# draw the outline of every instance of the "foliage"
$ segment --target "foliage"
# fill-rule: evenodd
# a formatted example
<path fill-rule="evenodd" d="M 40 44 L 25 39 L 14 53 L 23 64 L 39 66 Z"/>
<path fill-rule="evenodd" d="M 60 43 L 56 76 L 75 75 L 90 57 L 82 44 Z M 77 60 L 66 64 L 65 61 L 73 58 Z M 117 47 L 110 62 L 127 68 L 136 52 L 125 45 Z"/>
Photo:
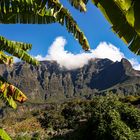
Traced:
<path fill-rule="evenodd" d="M 98 7 L 105 17 L 108 20 L 112 27 L 111 27 L 114 32 L 126 43 L 129 44 L 129 49 L 135 53 L 139 55 L 140 53 L 140 47 L 139 49 L 140 43 L 140 16 L 139 12 L 140 6 L 140 1 L 138 0 L 109 0 L 107 3 L 105 0 L 99 1 L 101 0 L 92 0 L 94 4 Z"/>
<path fill-rule="evenodd" d="M 0 129 L 0 139 L 3 140 L 11 140 L 11 139 L 5 131 L 1 128 Z"/>
<path fill-rule="evenodd" d="M 113 97 L 107 96 L 105 97 L 101 97 L 97 99 L 95 99 L 93 103 L 95 104 L 93 111 L 92 117 L 90 119 L 88 123 L 87 129 L 88 131 L 87 135 L 89 139 L 94 137 L 94 138 L 98 140 L 103 139 L 101 140 L 108 139 L 122 139 L 133 140 L 137 134 L 140 134 L 139 132 L 140 126 L 140 110 L 139 110 L 133 106 L 129 105 L 125 103 L 120 102 L 118 97 L 112 96 Z"/>
<path fill-rule="evenodd" d="M 75 21 L 67 9 L 63 7 L 59 0 L 26 0 L 24 1 L 20 0 L 0 0 L 0 22 L 3 24 L 15 23 L 34 24 L 48 24 L 56 22 L 66 26 L 68 32 L 72 33 L 74 37 L 78 40 L 84 50 L 89 50 L 89 45 L 87 40 L 84 34 L 80 29 Z M 95 139 L 103 138 L 114 139 L 132 139 L 135 134 L 139 136 L 138 128 L 139 130 L 140 116 L 139 111 L 129 106 L 118 101 L 109 101 L 105 99 L 103 103 L 101 99 L 99 99 L 99 102 L 95 102 L 96 106 L 93 110 L 93 120 L 90 125 L 92 130 L 92 133 L 88 136 L 95 136 Z M 108 3 L 105 1 L 93 0 L 93 3 L 100 9 L 112 26 L 113 31 L 126 43 L 129 44 L 130 50 L 137 54 L 140 54 L 140 48 L 139 50 L 140 40 L 140 17 L 139 13 L 140 5 L 140 0 L 123 0 L 125 1 L 117 0 L 109 0 Z M 31 45 L 29 44 L 18 42 L 8 40 L 2 36 L 0 36 L 0 63 L 5 64 L 11 65 L 13 62 L 13 56 L 20 58 L 20 59 L 32 64 L 36 65 L 39 63 L 26 52 L 31 49 Z M 1 78 L 0 79 L 0 98 L 1 98 L 12 107 L 16 109 L 16 105 L 15 101 L 24 102 L 27 98 L 21 91 L 11 84 Z M 85 112 L 79 109 L 71 109 L 68 107 L 64 109 L 61 115 L 55 117 L 64 121 L 64 117 L 71 124 L 75 122 L 80 120 L 79 116 L 84 116 Z M 88 0 L 69 0 L 70 4 L 81 11 L 86 11 L 86 5 L 88 2 Z M 4 132 L 0 134 L 0 136 L 9 139 L 5 132 L 2 130 L 0 131 Z M 106 118 L 112 119 L 110 123 L 106 123 Z M 63 116 L 63 119 L 59 116 L 64 115 Z M 95 130 L 99 130 L 96 133 Z M 108 131 L 112 129 L 114 131 Z M 73 128 L 74 126 L 69 125 Z M 59 127 L 59 122 L 57 126 Z M 70 109 L 70 112 L 67 111 Z M 10 54 L 10 56 L 6 54 Z"/>
<path fill-rule="evenodd" d="M 139 55 L 140 53 L 140 23 L 140 16 L 139 12 L 140 6 L 140 1 L 138 0 L 109 0 L 107 3 L 105 0 L 99 1 L 101 0 L 92 0 L 93 4 L 102 12 L 106 19 L 111 25 L 112 30 L 127 44 L 129 45 L 129 49 L 133 52 Z M 86 7 L 86 6 L 89 1 L 90 0 L 69 0 L 69 1 L 75 8 L 85 12 L 87 10 Z"/>
<path fill-rule="evenodd" d="M 122 99 L 123 102 L 128 102 L 134 105 L 139 105 L 140 103 L 140 96 L 134 96 L 130 95 L 132 96 L 127 96 Z"/>
<path fill-rule="evenodd" d="M 107 140 L 118 139 L 137 140 L 140 134 L 140 110 L 129 104 L 124 102 L 120 101 L 119 97 L 112 95 L 107 95 L 109 96 L 101 97 L 96 97 L 91 101 L 74 101 L 63 105 L 59 111 L 59 118 L 63 118 L 63 123 L 60 119 L 60 125 L 57 126 L 57 129 L 55 128 L 57 120 L 55 117 L 50 119 L 48 116 L 43 116 L 45 117 L 42 121 L 41 123 L 44 122 L 51 124 L 50 126 L 48 125 L 44 125 L 44 126 L 53 128 L 55 130 L 64 129 L 73 129 L 74 131 L 70 133 L 63 136 L 58 136 L 58 140 L 59 138 L 68 139 L 75 139 L 86 140 L 91 139 L 100 140 L 104 140 L 109 139 Z M 52 117 L 56 116 L 57 112 L 53 111 L 52 113 Z M 50 114 L 51 112 L 46 111 Z M 58 127 L 59 126 L 64 126 L 62 127 Z M 60 115 L 60 111 L 61 109 L 61 113 Z"/>
<path fill-rule="evenodd" d="M 52 104 L 53 103 L 48 104 L 44 103 L 39 105 L 31 104 L 23 108 L 25 109 L 20 109 L 22 106 L 15 112 L 15 116 L 10 110 L 7 117 L 5 117 L 2 122 L 3 126 L 8 133 L 15 138 L 19 137 L 23 138 L 26 133 L 25 137 L 29 137 L 30 139 L 39 138 L 45 139 L 45 137 L 52 139 L 81 140 L 95 139 L 100 140 L 109 139 L 107 140 L 118 139 L 139 140 L 140 132 L 140 110 L 134 106 L 129 103 L 126 103 L 123 97 L 112 95 L 111 94 L 106 96 L 94 97 L 94 99 L 90 100 L 75 99 L 68 102 L 63 103 L 59 104 L 60 103 Z M 9 127 L 9 123 L 12 125 Z M 12 128 L 12 133 L 11 131 Z"/>
<path fill-rule="evenodd" d="M 19 101 L 17 102 L 21 103 L 27 100 L 27 97 L 17 88 L 11 84 L 7 83 L 7 81 L 5 81 L 1 76 L 0 79 L 0 98 L 4 100 L 2 101 L 6 101 L 4 102 L 13 108 L 16 109 L 17 106 L 15 101 Z"/>
<path fill-rule="evenodd" d="M 9 53 L 9 54 L 19 58 L 29 63 L 36 65 L 38 64 L 37 60 L 36 60 L 27 53 L 27 51 L 31 49 L 31 44 L 27 44 L 25 43 L 12 41 L 8 40 L 5 38 L 1 36 L 0 39 L 0 62 L 3 64 L 12 65 L 13 63 L 13 57 L 6 54 L 3 52 Z M 17 106 L 15 101 L 17 101 L 21 103 L 27 100 L 27 97 L 17 88 L 13 85 L 9 83 L 4 79 L 1 76 L 0 79 L 0 98 L 9 105 L 15 109 Z"/>

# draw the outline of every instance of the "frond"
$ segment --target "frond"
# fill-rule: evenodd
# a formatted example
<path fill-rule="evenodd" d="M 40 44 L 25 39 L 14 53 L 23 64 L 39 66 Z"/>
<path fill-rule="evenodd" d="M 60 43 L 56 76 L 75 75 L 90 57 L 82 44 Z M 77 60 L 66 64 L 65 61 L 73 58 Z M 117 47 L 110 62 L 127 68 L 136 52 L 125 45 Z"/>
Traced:
<path fill-rule="evenodd" d="M 87 11 L 86 4 L 87 4 L 89 0 L 68 0 L 73 7 L 74 5 L 74 7 L 82 12 L 86 12 Z"/>
<path fill-rule="evenodd" d="M 20 0 L 1 0 L 0 3 L 0 23 L 7 24 L 23 23 L 24 24 L 47 24 L 56 22 L 55 18 L 53 17 L 53 13 L 52 9 L 46 9 L 44 5 L 44 7 L 39 7 L 39 6 L 36 2 L 35 4 L 35 0 L 28 0 L 24 1 Z"/>
<path fill-rule="evenodd" d="M 84 50 L 89 50 L 90 46 L 89 48 L 89 44 L 87 40 L 87 39 L 82 31 L 81 31 L 76 22 L 71 15 L 69 11 L 65 8 L 64 8 L 62 4 L 55 0 L 43 0 L 48 2 L 46 3 L 48 8 L 52 8 L 54 9 L 54 13 L 56 14 L 54 14 L 58 22 L 62 25 L 66 25 L 66 27 L 68 31 L 68 32 L 72 33 L 75 38 L 79 40 L 79 42 Z"/>
<path fill-rule="evenodd" d="M 0 51 L 0 64 L 4 64 L 11 65 L 13 64 L 13 57 L 11 56 L 6 55 L 4 52 Z"/>
<path fill-rule="evenodd" d="M 11 140 L 11 139 L 7 133 L 6 133 L 4 129 L 0 128 L 0 139 L 3 140 Z"/>
<path fill-rule="evenodd" d="M 37 65 L 38 63 L 38 61 L 29 55 L 26 51 L 30 49 L 31 49 L 31 44 L 22 43 L 8 40 L 5 38 L 1 36 L 0 37 L 0 51 L 4 51 L 16 57 L 18 57 L 18 58 L 31 64 Z"/>
<path fill-rule="evenodd" d="M 83 32 L 81 31 L 76 22 L 71 15 L 69 11 L 65 8 L 63 6 L 59 1 L 53 0 L 28 0 L 24 1 L 18 0 L 2 0 L 0 3 L 0 22 L 6 24 L 10 23 L 14 23 L 37 24 L 47 24 L 51 23 L 58 22 L 62 25 L 66 25 L 67 30 L 72 33 L 75 38 L 79 40 L 79 42 L 82 46 L 84 50 L 89 50 L 89 44 Z"/>
<path fill-rule="evenodd" d="M 16 41 L 12 41 L 11 42 L 16 44 L 16 45 L 20 47 L 18 48 L 25 50 L 23 51 L 28 51 L 32 49 L 32 45 L 30 44 L 25 43 L 21 42 L 16 42 L 18 41 L 14 42 Z"/>
<path fill-rule="evenodd" d="M 17 88 L 13 85 L 9 83 L 4 79 L 1 77 L 0 78 L 0 97 L 4 102 L 10 106 L 15 109 L 17 106 L 15 101 L 20 102 L 18 103 L 22 103 L 26 101 L 27 99 L 27 97 Z"/>
<path fill-rule="evenodd" d="M 94 3 L 101 11 L 105 17 L 110 23 L 112 26 L 112 30 L 127 44 L 129 44 L 129 49 L 135 53 L 139 55 L 140 55 L 140 16 L 139 12 L 140 6 L 140 1 L 138 0 L 123 0 L 125 1 L 117 0 L 108 0 L 108 2 L 104 1 L 106 0 L 99 1 L 101 0 L 92 0 Z"/>

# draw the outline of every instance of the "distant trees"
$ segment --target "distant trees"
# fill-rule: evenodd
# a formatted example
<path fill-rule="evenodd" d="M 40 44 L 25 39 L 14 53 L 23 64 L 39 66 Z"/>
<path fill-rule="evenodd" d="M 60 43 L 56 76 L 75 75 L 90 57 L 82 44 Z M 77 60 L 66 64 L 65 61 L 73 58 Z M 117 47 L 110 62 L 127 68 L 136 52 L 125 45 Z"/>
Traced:
<path fill-rule="evenodd" d="M 44 113 L 44 117 L 40 119 L 40 121 L 42 125 L 42 127 L 46 128 L 46 130 L 50 128 L 53 130 L 58 132 L 56 138 L 62 138 L 68 140 L 76 139 L 81 140 L 116 140 L 114 139 L 123 140 L 139 140 L 140 134 L 140 110 L 129 103 L 124 103 L 125 98 L 120 97 L 110 94 L 110 95 L 98 97 L 94 97 L 94 99 L 90 101 L 91 100 L 76 100 L 63 104 L 58 107 L 55 108 L 50 110 L 46 110 Z M 74 130 L 70 132 L 72 133 L 65 134 L 61 136 L 59 136 L 59 132 L 57 131 L 63 132 L 67 129 L 68 130 Z"/>
<path fill-rule="evenodd" d="M 119 101 L 119 100 L 120 99 L 115 96 L 108 96 L 104 97 L 101 97 L 96 100 L 95 98 L 94 102 L 95 106 L 93 108 L 93 113 L 88 123 L 87 129 L 88 134 L 87 135 L 89 139 L 93 138 L 93 136 L 95 140 L 105 140 L 120 139 L 118 140 L 124 139 L 131 140 L 135 140 L 139 139 L 140 133 L 140 110 L 130 105 Z"/>

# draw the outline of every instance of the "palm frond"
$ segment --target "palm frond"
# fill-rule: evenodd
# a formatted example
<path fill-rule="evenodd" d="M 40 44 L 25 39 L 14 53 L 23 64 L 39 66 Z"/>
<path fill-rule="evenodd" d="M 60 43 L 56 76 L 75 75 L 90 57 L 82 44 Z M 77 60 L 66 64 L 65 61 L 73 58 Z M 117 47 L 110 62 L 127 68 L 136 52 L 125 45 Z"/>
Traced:
<path fill-rule="evenodd" d="M 105 17 L 110 23 L 112 27 L 112 29 L 125 43 L 129 45 L 129 49 L 138 55 L 140 55 L 140 18 L 139 10 L 140 8 L 140 1 L 138 0 L 122 0 L 124 1 L 118 0 L 108 0 L 108 2 L 107 2 L 104 0 L 92 0 L 94 3 L 101 11 Z"/>
<path fill-rule="evenodd" d="M 73 7 L 74 5 L 74 7 L 82 12 L 86 12 L 87 10 L 86 5 L 88 2 L 88 0 L 68 0 Z"/>
<path fill-rule="evenodd" d="M 11 56 L 6 55 L 4 52 L 0 51 L 0 64 L 12 65 L 13 63 L 13 57 Z"/>
<path fill-rule="evenodd" d="M 27 49 L 28 51 L 31 47 L 31 44 L 22 43 L 8 40 L 5 38 L 1 36 L 0 37 L 0 51 L 4 51 L 14 56 L 19 58 L 20 59 L 25 61 L 31 64 L 37 65 L 38 63 L 38 61 L 29 55 L 26 51 Z"/>
<path fill-rule="evenodd" d="M 67 30 L 72 33 L 75 38 L 79 40 L 79 42 L 82 46 L 84 50 L 89 50 L 89 44 L 83 32 L 81 31 L 76 22 L 71 15 L 69 11 L 65 8 L 63 6 L 59 1 L 53 0 L 28 0 L 24 1 L 20 0 L 2 0 L 0 3 L 0 22 L 5 24 L 12 23 L 24 23 L 31 24 L 29 23 L 36 24 L 47 24 L 51 23 L 58 22 L 62 25 L 66 25 Z"/>
<path fill-rule="evenodd" d="M 66 27 L 68 31 L 68 32 L 72 33 L 75 38 L 78 39 L 79 42 L 84 50 L 88 50 L 90 49 L 89 44 L 87 40 L 87 39 L 82 31 L 81 31 L 76 22 L 71 15 L 69 11 L 65 8 L 64 8 L 62 4 L 55 0 L 44 0 L 47 1 L 47 7 L 52 9 L 53 7 L 54 11 L 55 14 L 54 14 L 58 22 L 62 25 L 66 25 Z"/>
<path fill-rule="evenodd" d="M 27 97 L 17 88 L 13 85 L 9 83 L 4 79 L 1 77 L 0 78 L 0 98 L 7 104 L 13 108 L 16 109 L 17 105 L 15 101 L 18 101 L 16 102 L 22 103 L 26 101 L 27 99 Z"/>
<path fill-rule="evenodd" d="M 52 9 L 47 9 L 44 7 L 39 7 L 39 6 L 36 2 L 35 4 L 35 0 L 25 0 L 27 1 L 19 0 L 1 0 L 0 3 L 0 23 L 7 24 L 11 24 L 9 23 L 15 24 L 15 23 L 32 24 L 47 24 L 56 22 L 55 18 L 53 17 L 53 13 Z"/>
<path fill-rule="evenodd" d="M 3 140 L 12 140 L 9 136 L 5 131 L 4 129 L 0 128 L 0 139 Z"/>

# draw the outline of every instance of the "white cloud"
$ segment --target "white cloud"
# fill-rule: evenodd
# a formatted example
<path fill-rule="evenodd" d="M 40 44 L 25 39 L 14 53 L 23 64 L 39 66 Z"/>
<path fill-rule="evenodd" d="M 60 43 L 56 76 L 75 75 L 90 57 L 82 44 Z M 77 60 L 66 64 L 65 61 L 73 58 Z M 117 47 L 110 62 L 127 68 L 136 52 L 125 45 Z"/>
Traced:
<path fill-rule="evenodd" d="M 132 65 L 134 69 L 139 70 L 140 70 L 140 65 L 138 61 L 136 60 L 138 59 L 131 58 L 133 59 L 129 59 L 129 60 Z"/>
<path fill-rule="evenodd" d="M 65 50 L 65 48 L 64 48 L 67 42 L 63 37 L 57 37 L 50 47 L 48 53 L 45 57 L 43 57 L 40 55 L 39 55 L 35 57 L 39 60 L 53 60 L 57 61 L 58 65 L 59 63 L 61 67 L 64 67 L 68 69 L 73 69 L 77 68 L 82 67 L 86 64 L 87 64 L 90 59 L 99 58 L 107 58 L 113 61 L 120 61 L 124 56 L 124 54 L 120 52 L 120 50 L 113 45 L 109 43 L 108 45 L 106 42 L 102 42 L 98 45 L 96 49 L 86 53 L 86 52 L 81 53 L 77 54 L 74 54 Z"/>
<path fill-rule="evenodd" d="M 49 60 L 54 60 L 58 62 L 56 63 L 59 63 L 61 67 L 66 67 L 68 69 L 73 69 L 81 67 L 89 62 L 87 61 L 92 58 L 91 53 L 86 53 L 74 54 L 69 52 L 65 50 L 64 51 L 64 47 L 66 44 L 66 40 L 62 37 L 58 37 L 50 47 L 49 52 L 48 50 L 48 55 L 45 57 Z"/>
<path fill-rule="evenodd" d="M 35 58 L 39 61 L 42 61 L 46 60 L 46 55 L 44 58 L 42 55 L 38 55 L 33 58 Z"/>
<path fill-rule="evenodd" d="M 115 46 L 110 43 L 102 42 L 100 42 L 96 49 L 92 49 L 91 51 L 86 53 L 86 52 L 81 53 L 77 54 L 74 54 L 65 50 L 65 45 L 66 47 L 67 42 L 62 36 L 56 38 L 50 47 L 48 51 L 48 55 L 47 53 L 46 56 L 39 55 L 35 56 L 36 59 L 40 61 L 47 60 L 53 60 L 57 62 L 61 67 L 64 67 L 68 69 L 74 69 L 82 67 L 86 64 L 87 64 L 90 59 L 101 58 L 107 58 L 115 62 L 115 61 L 119 61 L 123 58 L 125 58 L 125 55 Z M 140 70 L 140 65 L 137 59 L 129 59 L 129 60 L 134 68 L 134 69 L 139 70 Z M 17 62 L 19 62 L 19 59 L 15 59 L 17 58 L 13 59 Z"/>
<path fill-rule="evenodd" d="M 122 52 L 121 53 L 119 49 L 110 43 L 102 42 L 97 46 L 97 48 L 91 51 L 93 56 L 99 58 L 107 58 L 115 62 L 115 61 L 119 61 L 123 58 L 125 57 L 123 53 Z"/>
<path fill-rule="evenodd" d="M 20 62 L 21 60 L 16 57 L 14 57 L 14 63 Z"/>

